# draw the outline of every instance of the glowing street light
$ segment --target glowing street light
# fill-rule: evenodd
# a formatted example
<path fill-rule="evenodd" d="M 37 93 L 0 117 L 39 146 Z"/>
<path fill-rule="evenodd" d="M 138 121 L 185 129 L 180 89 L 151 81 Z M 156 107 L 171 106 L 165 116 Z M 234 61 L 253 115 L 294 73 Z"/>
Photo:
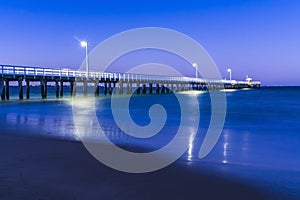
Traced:
<path fill-rule="evenodd" d="M 193 63 L 192 65 L 195 69 L 196 80 L 198 77 L 198 64 L 197 63 Z"/>
<path fill-rule="evenodd" d="M 80 41 L 80 43 L 81 47 L 85 47 L 86 53 L 86 76 L 88 77 L 89 70 L 88 55 L 88 45 L 87 41 Z"/>
<path fill-rule="evenodd" d="M 230 82 L 232 79 L 232 73 L 231 69 L 227 69 L 228 74 L 229 72 L 230 78 Z"/>

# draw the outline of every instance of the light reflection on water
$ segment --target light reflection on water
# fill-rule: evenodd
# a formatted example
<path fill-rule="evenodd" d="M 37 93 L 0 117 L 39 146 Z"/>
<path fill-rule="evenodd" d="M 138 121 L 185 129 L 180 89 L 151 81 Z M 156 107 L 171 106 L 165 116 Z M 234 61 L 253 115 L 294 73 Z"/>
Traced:
<path fill-rule="evenodd" d="M 200 162 L 226 164 L 234 164 L 252 166 L 265 166 L 275 168 L 289 169 L 298 171 L 300 168 L 299 160 L 300 156 L 300 124 L 298 123 L 300 119 L 300 94 L 297 89 L 288 89 L 286 90 L 269 88 L 258 90 L 248 90 L 231 92 L 227 99 L 228 103 L 227 117 L 223 132 L 217 144 L 211 153 L 207 157 L 202 160 L 199 159 L 198 154 L 210 120 L 210 106 L 209 95 L 205 93 L 192 94 L 198 96 L 200 104 L 201 121 L 199 130 L 194 141 L 192 141 L 192 137 L 196 130 L 191 130 L 186 134 L 186 138 L 189 142 L 189 147 L 187 151 L 181 158 L 182 161 L 191 162 L 195 163 Z M 0 104 L 1 113 L 0 118 L 1 132 L 23 134 L 32 134 L 50 137 L 56 137 L 69 140 L 79 140 L 73 120 L 71 102 L 69 101 L 49 101 L 44 101 L 5 102 Z M 148 107 L 154 103 L 160 103 L 167 107 L 168 119 L 166 126 L 157 136 L 146 140 L 134 138 L 126 134 L 119 129 L 114 122 L 110 109 L 110 103 L 109 98 L 99 98 L 97 101 L 97 115 L 102 128 L 111 141 L 121 145 L 122 144 L 145 147 L 148 151 L 152 151 L 161 148 L 169 142 L 177 131 L 180 118 L 180 113 L 176 108 L 177 104 L 167 95 L 143 96 L 137 97 L 130 109 L 132 117 L 138 124 L 145 125 L 149 122 Z"/>
<path fill-rule="evenodd" d="M 7 133 L 20 134 L 30 134 L 44 136 L 54 137 L 58 137 L 62 139 L 74 140 L 78 140 L 75 133 L 75 129 L 73 121 L 72 116 L 67 114 L 70 110 L 69 106 L 65 103 L 60 101 L 31 101 L 29 102 L 24 102 L 20 103 L 16 102 L 8 103 L 1 105 L 1 110 L 0 121 L 2 131 Z"/>

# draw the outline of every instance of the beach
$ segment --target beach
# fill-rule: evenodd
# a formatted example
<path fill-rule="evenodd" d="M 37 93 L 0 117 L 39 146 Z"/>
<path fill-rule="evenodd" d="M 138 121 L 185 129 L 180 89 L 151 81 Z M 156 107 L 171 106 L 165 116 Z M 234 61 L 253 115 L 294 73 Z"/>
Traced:
<path fill-rule="evenodd" d="M 75 142 L 35 137 L 28 137 L 12 135 L 1 135 L 0 144 L 1 171 L 0 174 L 0 198 L 3 199 L 181 199 L 185 198 L 216 199 L 224 197 L 234 199 L 263 199 L 263 196 L 257 188 L 251 187 L 236 181 L 228 180 L 229 177 L 220 177 L 206 171 L 209 169 L 199 170 L 192 166 L 178 164 L 174 164 L 166 168 L 156 172 L 141 174 L 131 174 L 117 171 L 103 165 L 91 156 L 80 142 Z"/>

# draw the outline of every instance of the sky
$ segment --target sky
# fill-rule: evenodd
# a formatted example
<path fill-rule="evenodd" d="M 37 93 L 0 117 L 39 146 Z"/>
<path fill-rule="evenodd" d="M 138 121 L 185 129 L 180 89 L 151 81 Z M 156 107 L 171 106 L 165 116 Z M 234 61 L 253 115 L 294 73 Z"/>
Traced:
<path fill-rule="evenodd" d="M 89 49 L 91 50 L 104 40 L 117 33 L 138 27 L 163 27 L 178 31 L 194 39 L 205 48 L 215 62 L 224 78 L 230 78 L 226 68 L 232 68 L 232 78 L 244 81 L 246 75 L 261 81 L 263 85 L 300 85 L 300 1 L 294 0 L 217 0 L 164 1 L 160 0 L 145 1 L 141 0 L 123 1 L 106 0 L 64 1 L 54 0 L 50 1 L 34 0 L 23 1 L 15 0 L 0 0 L 0 64 L 78 69 L 84 60 L 85 56 L 84 49 L 80 47 L 78 39 L 83 39 L 89 41 Z M 156 61 L 169 60 L 168 64 L 180 67 L 173 57 L 159 52 L 148 52 L 150 56 L 141 60 L 146 62 Z M 144 52 L 127 59 L 122 58 L 116 65 L 136 65 L 137 63 L 129 61 L 148 54 Z M 193 68 L 186 70 L 185 76 L 194 76 Z M 122 72 L 122 67 L 118 66 L 112 69 Z"/>

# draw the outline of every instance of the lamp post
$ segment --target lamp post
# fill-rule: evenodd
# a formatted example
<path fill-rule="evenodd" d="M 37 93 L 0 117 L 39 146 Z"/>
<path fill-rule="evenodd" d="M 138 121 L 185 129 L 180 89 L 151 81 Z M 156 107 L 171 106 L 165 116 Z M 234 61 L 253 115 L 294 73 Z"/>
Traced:
<path fill-rule="evenodd" d="M 232 79 L 232 73 L 231 69 L 227 69 L 228 74 L 229 72 L 230 78 L 230 82 Z"/>
<path fill-rule="evenodd" d="M 195 69 L 195 76 L 197 80 L 198 78 L 198 64 L 197 63 L 193 63 L 192 65 Z"/>
<path fill-rule="evenodd" d="M 86 53 L 86 75 L 88 78 L 89 68 L 88 53 L 88 42 L 86 41 L 81 41 L 80 43 L 81 47 L 85 47 Z"/>

